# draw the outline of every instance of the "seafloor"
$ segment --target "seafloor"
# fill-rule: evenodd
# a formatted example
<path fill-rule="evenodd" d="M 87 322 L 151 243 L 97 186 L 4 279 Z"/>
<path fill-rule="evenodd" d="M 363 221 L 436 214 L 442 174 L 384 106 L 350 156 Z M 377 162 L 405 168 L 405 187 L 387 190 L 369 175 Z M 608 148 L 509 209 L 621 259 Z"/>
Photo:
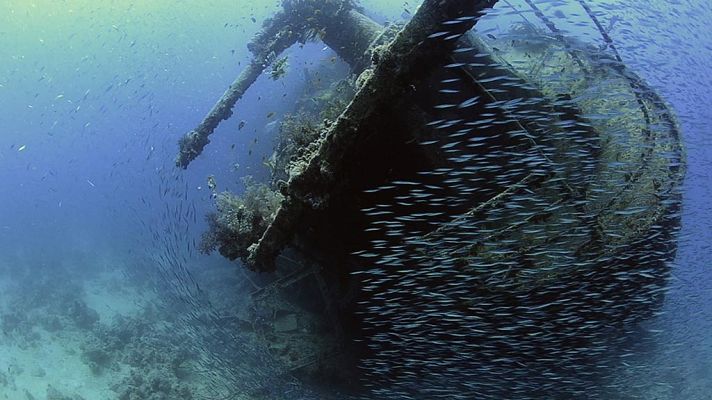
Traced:
<path fill-rule="evenodd" d="M 204 398 L 211 395 L 205 389 L 207 381 L 201 373 L 191 331 L 182 320 L 181 312 L 169 301 L 160 298 L 151 278 L 138 270 L 138 260 L 127 266 L 120 256 L 78 250 L 65 259 L 44 262 L 20 255 L 0 258 L 0 384 L 0 399 L 17 400 L 47 399 L 52 400 L 106 399 L 133 400 L 184 399 Z M 219 281 L 230 285 L 230 279 L 216 276 L 229 273 L 224 270 L 214 269 L 206 273 L 205 278 L 214 273 Z"/>
<path fill-rule="evenodd" d="M 54 261 L 38 261 L 38 256 L 17 255 L 0 259 L 0 400 L 88 400 L 95 399 L 140 400 L 216 398 L 216 382 L 200 349 L 206 346 L 195 327 L 185 323 L 185 315 L 191 308 L 180 306 L 163 296 L 150 275 L 143 272 L 141 259 L 128 259 L 110 251 L 98 252 L 94 249 L 69 251 L 70 255 Z M 709 389 L 709 378 L 712 374 L 712 360 L 681 345 L 677 347 L 661 342 L 660 347 L 674 351 L 659 352 L 654 349 L 622 361 L 629 369 L 610 385 L 628 384 L 629 391 L 619 399 L 671 400 L 683 399 L 698 400 L 712 399 Z M 211 291 L 215 307 L 223 309 L 240 308 L 238 303 L 229 304 L 236 298 L 242 280 L 229 265 L 218 263 L 211 268 L 203 268 L 196 278 Z M 668 335 L 659 335 L 662 342 Z"/>

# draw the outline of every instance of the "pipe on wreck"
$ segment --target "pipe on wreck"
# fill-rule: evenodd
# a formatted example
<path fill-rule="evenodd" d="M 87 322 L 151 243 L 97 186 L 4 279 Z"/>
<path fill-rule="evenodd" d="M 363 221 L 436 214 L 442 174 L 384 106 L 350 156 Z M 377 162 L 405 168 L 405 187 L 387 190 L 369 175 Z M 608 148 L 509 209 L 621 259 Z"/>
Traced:
<path fill-rule="evenodd" d="M 186 169 L 190 163 L 201 154 L 204 148 L 210 141 L 209 137 L 221 122 L 231 117 L 235 105 L 238 101 L 270 64 L 271 64 L 288 48 L 298 42 L 304 42 L 317 36 L 341 58 L 350 65 L 355 73 L 359 73 L 371 63 L 367 50 L 383 31 L 384 27 L 363 14 L 352 8 L 344 6 L 337 9 L 332 13 L 324 14 L 321 9 L 311 9 L 315 6 L 307 1 L 301 10 L 295 8 L 303 3 L 292 0 L 283 2 L 284 9 L 266 21 L 262 29 L 248 45 L 248 49 L 253 53 L 254 57 L 250 63 L 239 75 L 196 128 L 185 134 L 179 141 L 179 152 L 175 161 L 178 167 Z M 308 16 L 317 14 L 318 18 Z"/>

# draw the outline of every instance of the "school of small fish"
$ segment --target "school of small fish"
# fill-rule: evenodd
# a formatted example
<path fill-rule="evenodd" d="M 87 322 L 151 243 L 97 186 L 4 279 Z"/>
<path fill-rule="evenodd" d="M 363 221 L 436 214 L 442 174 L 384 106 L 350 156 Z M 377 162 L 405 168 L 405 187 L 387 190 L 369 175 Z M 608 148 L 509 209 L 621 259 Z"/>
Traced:
<path fill-rule="evenodd" d="M 446 160 L 438 167 L 364 190 L 373 205 L 362 210 L 369 220 L 370 247 L 355 252 L 365 267 L 355 272 L 362 280 L 366 294 L 361 302 L 371 356 L 362 364 L 374 397 L 396 399 L 538 399 L 611 398 L 610 378 L 627 367 L 624 360 L 656 334 L 642 329 L 640 323 L 659 314 L 670 274 L 668 263 L 675 252 L 675 236 L 679 219 L 680 152 L 661 150 L 675 147 L 674 123 L 663 109 L 636 121 L 654 126 L 637 130 L 622 121 L 641 103 L 656 102 L 654 94 L 642 99 L 628 92 L 615 108 L 585 102 L 599 97 L 608 83 L 553 100 L 520 95 L 537 93 L 529 82 L 497 71 L 498 66 L 476 47 L 459 47 L 453 62 L 443 67 L 438 100 L 432 107 L 431 134 L 419 142 Z M 553 82 L 572 82 L 581 77 L 558 67 L 545 75 Z M 468 92 L 467 77 L 458 72 L 469 66 L 485 91 Z M 600 158 L 610 156 L 614 146 L 620 154 L 607 162 Z M 446 29 L 430 38 L 448 40 Z M 584 114 L 579 104 L 590 104 Z"/>

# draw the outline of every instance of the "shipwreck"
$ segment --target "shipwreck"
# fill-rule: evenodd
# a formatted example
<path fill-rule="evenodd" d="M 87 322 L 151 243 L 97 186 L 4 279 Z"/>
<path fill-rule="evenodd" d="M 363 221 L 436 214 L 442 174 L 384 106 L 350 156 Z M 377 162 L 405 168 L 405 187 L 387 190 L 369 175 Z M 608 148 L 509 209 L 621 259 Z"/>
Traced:
<path fill-rule="evenodd" d="M 525 1 L 531 10 L 506 33 L 485 36 L 477 32 L 476 23 L 497 4 L 496 0 L 426 0 L 405 24 L 380 25 L 351 0 L 283 0 L 282 8 L 247 45 L 254 57 L 201 122 L 181 139 L 176 165 L 184 169 L 201 154 L 219 123 L 231 116 L 237 102 L 262 73 L 280 74 L 282 52 L 297 43 L 319 39 L 351 67 L 351 74 L 332 85 L 323 102 L 309 102 L 282 122 L 280 142 L 273 158 L 273 181 L 251 185 L 243 195 L 219 194 L 203 244 L 261 276 L 262 287 L 255 289 L 251 314 L 242 316 L 256 337 L 302 379 L 329 379 L 345 391 L 397 398 L 418 394 L 427 398 L 447 398 L 450 393 L 475 393 L 484 398 L 522 398 L 590 393 L 593 383 L 610 365 L 608 357 L 643 320 L 655 316 L 663 301 L 679 229 L 684 157 L 678 125 L 670 108 L 639 76 L 626 67 L 613 42 L 584 0 L 577 0 L 602 34 L 603 46 L 581 43 L 564 35 L 532 1 Z"/>

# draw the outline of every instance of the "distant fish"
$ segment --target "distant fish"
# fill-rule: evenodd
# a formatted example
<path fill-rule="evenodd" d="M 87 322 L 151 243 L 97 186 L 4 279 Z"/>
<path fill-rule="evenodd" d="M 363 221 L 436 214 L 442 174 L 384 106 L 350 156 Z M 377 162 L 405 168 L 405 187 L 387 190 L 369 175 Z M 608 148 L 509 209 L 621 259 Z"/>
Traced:
<path fill-rule="evenodd" d="M 147 161 L 151 158 L 153 154 L 155 149 L 154 146 L 150 146 L 149 151 L 146 157 L 146 161 Z"/>
<path fill-rule="evenodd" d="M 20 152 L 26 149 L 27 146 L 25 145 L 21 145 L 18 149 L 17 151 Z"/>
<path fill-rule="evenodd" d="M 611 33 L 611 32 L 617 23 L 621 21 L 621 18 L 617 16 L 613 16 L 610 21 L 609 24 L 605 30 L 606 33 Z"/>
<path fill-rule="evenodd" d="M 449 34 L 452 32 L 446 31 L 442 31 L 431 34 L 426 38 L 431 39 L 441 37 Z"/>
<path fill-rule="evenodd" d="M 277 127 L 278 127 L 278 122 L 279 121 L 275 120 L 265 124 L 264 128 L 264 132 L 268 133 L 272 133 L 273 130 Z"/>

